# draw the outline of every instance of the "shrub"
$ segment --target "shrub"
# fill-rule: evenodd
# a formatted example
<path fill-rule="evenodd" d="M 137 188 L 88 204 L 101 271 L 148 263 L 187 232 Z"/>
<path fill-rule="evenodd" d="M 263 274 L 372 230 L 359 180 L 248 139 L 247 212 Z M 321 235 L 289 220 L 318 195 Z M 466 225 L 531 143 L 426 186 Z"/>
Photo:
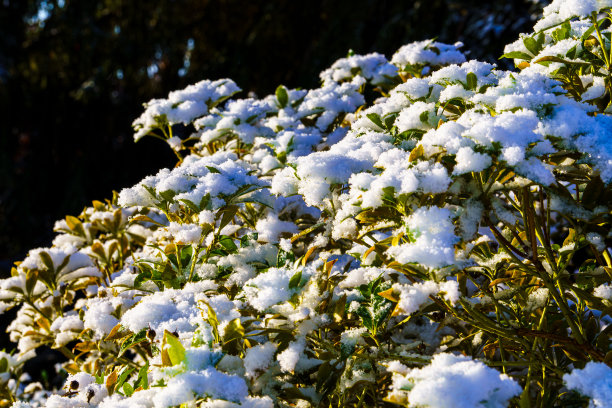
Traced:
<path fill-rule="evenodd" d="M 530 34 L 507 46 L 505 57 L 515 59 L 519 72 L 501 71 L 490 64 L 467 60 L 458 45 L 426 41 L 405 45 L 388 61 L 382 54 L 348 55 L 321 74 L 322 87 L 311 91 L 279 88 L 264 99 L 231 99 L 240 89 L 231 80 L 203 81 L 146 104 L 145 113 L 135 121 L 136 139 L 149 135 L 166 140 L 179 159 L 175 168 L 162 170 L 114 196 L 56 224 L 57 235 L 51 248 L 34 249 L 1 283 L 3 307 L 21 306 L 8 330 L 19 351 L 1 354 L 0 367 L 4 404 L 19 407 L 130 407 L 331 406 L 492 407 L 609 406 L 612 380 L 610 337 L 612 302 L 611 216 L 612 182 L 610 47 L 610 1 L 553 1 Z M 36 384 L 22 385 L 23 364 L 41 345 L 59 349 L 67 358 L 61 369 L 69 374 L 62 391 L 46 391 Z"/>

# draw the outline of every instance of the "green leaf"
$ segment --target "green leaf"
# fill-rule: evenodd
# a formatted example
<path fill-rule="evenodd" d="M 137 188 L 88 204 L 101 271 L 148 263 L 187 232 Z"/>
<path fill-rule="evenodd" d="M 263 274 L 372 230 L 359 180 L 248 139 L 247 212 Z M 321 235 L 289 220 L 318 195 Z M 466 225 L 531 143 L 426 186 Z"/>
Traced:
<path fill-rule="evenodd" d="M 317 373 L 316 390 L 322 394 L 322 395 L 326 395 L 332 392 L 337 386 L 339 380 L 340 380 L 342 371 L 343 371 L 345 366 L 344 364 L 340 365 L 334 364 L 330 361 L 325 361 L 319 368 Z"/>
<path fill-rule="evenodd" d="M 220 172 L 217 168 L 210 166 L 204 166 L 212 173 L 220 174 Z"/>
<path fill-rule="evenodd" d="M 556 29 L 551 33 L 552 38 L 557 42 L 561 41 L 568 38 L 571 31 L 571 27 L 568 22 L 566 22 Z M 587 37 L 584 38 L 588 38 L 588 35 Z"/>
<path fill-rule="evenodd" d="M 253 243 L 257 242 L 258 237 L 258 233 L 250 233 L 252 234 L 247 234 L 241 237 L 240 240 L 240 247 L 242 248 L 247 247 L 253 245 Z"/>
<path fill-rule="evenodd" d="M 228 236 L 223 235 L 219 237 L 219 244 L 229 252 L 232 253 L 236 252 L 237 248 L 237 247 L 232 238 Z"/>
<path fill-rule="evenodd" d="M 467 83 L 467 89 L 470 90 L 475 90 L 477 87 L 478 78 L 477 77 L 474 73 L 471 72 L 467 74 L 467 79 L 466 77 Z"/>
<path fill-rule="evenodd" d="M 377 126 L 382 129 L 386 129 L 385 128 L 379 115 L 375 113 L 368 113 L 366 116 Z"/>
<path fill-rule="evenodd" d="M 581 202 L 587 209 L 591 210 L 602 201 L 600 199 L 605 190 L 605 185 L 599 176 L 594 176 L 591 180 L 586 186 L 584 190 L 581 198 Z"/>
<path fill-rule="evenodd" d="M 239 207 L 235 205 L 231 205 L 231 206 L 226 207 L 217 213 L 216 215 L 217 219 L 221 214 L 221 220 L 219 226 L 219 231 L 220 231 L 231 222 L 234 218 L 239 209 Z"/>
<path fill-rule="evenodd" d="M 0 360 L 0 372 L 2 372 L 3 373 L 8 371 L 8 362 L 6 358 L 4 357 L 3 356 Z"/>
<path fill-rule="evenodd" d="M 226 339 L 236 338 L 236 336 L 242 337 L 243 336 L 245 332 L 243 327 L 239 318 L 236 318 L 229 322 L 227 326 L 225 331 L 226 331 L 225 335 Z"/>
<path fill-rule="evenodd" d="M 147 340 L 146 333 L 147 329 L 145 328 L 138 332 L 128 337 L 122 342 L 118 356 L 119 358 L 131 347 L 141 343 Z"/>
<path fill-rule="evenodd" d="M 333 367 L 329 361 L 325 361 L 319 367 L 317 374 L 317 379 L 316 390 L 321 391 L 326 383 L 333 377 Z"/>
<path fill-rule="evenodd" d="M 42 261 L 45 266 L 50 272 L 54 272 L 55 270 L 54 264 L 52 259 L 50 255 L 46 252 L 42 250 L 39 254 L 39 255 Z"/>
<path fill-rule="evenodd" d="M 216 343 L 220 343 L 219 330 L 218 332 L 219 321 L 216 313 L 212 307 L 204 299 L 199 301 L 204 304 L 207 308 L 206 312 L 207 314 L 206 319 L 210 326 L 211 326 L 215 342 Z"/>
<path fill-rule="evenodd" d="M 500 59 L 505 58 L 514 59 L 531 60 L 532 56 L 523 52 L 517 51 L 512 51 L 501 56 Z"/>
<path fill-rule="evenodd" d="M 155 188 L 144 184 L 142 184 L 142 186 L 153 198 L 158 199 L 157 194 Z"/>
<path fill-rule="evenodd" d="M 287 89 L 282 85 L 281 85 L 277 87 L 276 92 L 275 92 L 279 107 L 284 109 L 287 105 L 289 100 Z"/>
<path fill-rule="evenodd" d="M 292 252 L 288 252 L 284 251 L 280 248 L 277 255 L 277 267 L 289 266 L 295 262 L 295 256 Z"/>
<path fill-rule="evenodd" d="M 26 273 L 26 280 L 25 285 L 26 293 L 31 294 L 37 282 L 38 278 L 38 272 L 34 270 L 28 270 Z M 11 290 L 13 289 L 8 289 Z"/>
<path fill-rule="evenodd" d="M 293 293 L 288 302 L 294 309 L 299 305 L 300 299 L 300 295 L 297 293 Z"/>
<path fill-rule="evenodd" d="M 205 210 L 205 209 L 209 210 L 212 208 L 211 204 L 212 204 L 211 200 L 210 193 L 207 193 L 207 194 L 203 196 L 199 204 L 199 209 L 201 210 Z"/>
<path fill-rule="evenodd" d="M 427 111 L 423 111 L 419 116 L 420 121 L 424 123 L 428 123 L 429 112 Z"/>
<path fill-rule="evenodd" d="M 391 130 L 393 126 L 398 115 L 398 113 L 390 113 L 384 117 L 384 123 L 387 130 Z"/>
<path fill-rule="evenodd" d="M 302 271 L 298 271 L 290 278 L 289 285 L 288 284 L 289 289 L 293 289 L 298 288 L 302 278 Z"/>
<path fill-rule="evenodd" d="M 129 397 L 130 396 L 134 393 L 134 388 L 128 383 L 124 383 L 122 387 L 124 394 Z"/>
<path fill-rule="evenodd" d="M 531 37 L 526 37 L 523 39 L 523 43 L 525 46 L 533 55 L 537 55 L 541 49 L 541 45 L 534 39 Z"/>
<path fill-rule="evenodd" d="M 583 42 L 589 38 L 593 33 L 596 29 L 595 25 L 591 25 L 581 37 L 581 41 Z"/>
<path fill-rule="evenodd" d="M 190 209 L 195 212 L 199 212 L 199 208 L 191 201 L 187 199 L 179 199 L 178 201 L 182 202 L 183 203 Z"/>
<path fill-rule="evenodd" d="M 143 389 L 147 389 L 149 388 L 148 379 L 148 371 L 149 365 L 148 361 L 147 361 L 144 366 L 142 366 L 139 370 L 138 377 L 134 385 L 135 388 L 142 387 Z"/>
<path fill-rule="evenodd" d="M 245 333 L 245 330 L 241 323 L 240 318 L 236 318 L 229 322 L 226 327 L 223 339 L 223 349 L 225 352 L 230 351 L 237 351 L 237 341 L 243 338 Z"/>
<path fill-rule="evenodd" d="M 167 201 L 171 201 L 176 194 L 177 193 L 172 190 L 167 190 L 159 193 L 162 198 Z"/>
<path fill-rule="evenodd" d="M 186 357 L 185 349 L 178 338 L 167 330 L 165 330 L 164 335 L 162 341 L 162 364 L 165 366 L 173 366 L 185 361 Z"/>
<path fill-rule="evenodd" d="M 590 63 L 586 62 L 576 61 L 569 61 L 559 57 L 555 56 L 544 56 L 544 57 L 538 59 L 538 60 L 534 61 L 534 63 L 539 63 L 543 65 L 545 65 L 541 63 L 552 62 L 557 62 L 569 65 L 573 65 L 590 66 Z"/>
<path fill-rule="evenodd" d="M 135 368 L 127 367 L 125 367 L 119 376 L 116 383 L 115 388 L 121 387 L 125 382 L 130 374 L 134 371 L 135 371 Z"/>
<path fill-rule="evenodd" d="M 161 227 L 165 227 L 166 225 L 154 220 L 148 216 L 146 215 L 134 215 L 130 220 L 130 222 L 139 222 L 137 221 L 144 222 L 148 222 L 156 225 Z"/>

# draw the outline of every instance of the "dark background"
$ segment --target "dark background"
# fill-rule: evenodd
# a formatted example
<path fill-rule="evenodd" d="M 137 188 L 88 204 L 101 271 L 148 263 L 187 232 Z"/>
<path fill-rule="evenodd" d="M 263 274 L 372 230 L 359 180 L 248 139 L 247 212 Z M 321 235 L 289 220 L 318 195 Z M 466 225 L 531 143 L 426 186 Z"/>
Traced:
<path fill-rule="evenodd" d="M 464 0 L 395 1 L 375 0 L 247 0 L 147 0 L 0 0 L 0 278 L 8 275 L 12 263 L 23 258 L 32 247 L 51 245 L 53 222 L 67 214 L 77 214 L 94 199 L 109 198 L 113 191 L 135 184 L 145 176 L 175 164 L 174 155 L 162 141 L 145 138 L 135 146 L 130 123 L 142 113 L 142 103 L 205 78 L 233 78 L 242 89 L 266 96 L 281 83 L 291 87 L 315 88 L 319 82 L 318 73 L 352 49 L 357 53 L 380 52 L 389 57 L 404 43 L 436 37 L 445 42 L 463 41 L 470 57 L 504 65 L 508 62 L 497 60 L 505 44 L 517 38 L 519 32 L 529 32 L 545 1 L 531 0 L 468 1 Z"/>

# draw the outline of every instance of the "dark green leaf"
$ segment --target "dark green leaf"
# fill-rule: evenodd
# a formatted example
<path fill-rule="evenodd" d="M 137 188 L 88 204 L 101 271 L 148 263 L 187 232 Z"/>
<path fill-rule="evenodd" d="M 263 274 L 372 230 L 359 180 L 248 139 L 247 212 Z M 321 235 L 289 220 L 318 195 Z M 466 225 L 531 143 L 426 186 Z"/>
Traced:
<path fill-rule="evenodd" d="M 199 208 L 191 201 L 187 199 L 179 199 L 178 201 L 182 202 L 190 209 L 195 212 L 199 212 Z"/>
<path fill-rule="evenodd" d="M 219 227 L 219 230 L 221 230 L 231 222 L 238 211 L 239 207 L 235 205 L 232 205 L 225 208 L 218 213 L 217 212 L 217 216 L 218 218 L 220 214 L 221 215 L 221 219 Z"/>
<path fill-rule="evenodd" d="M 162 198 L 167 201 L 171 201 L 176 194 L 177 193 L 172 190 L 167 190 L 159 193 Z"/>
<path fill-rule="evenodd" d="M 384 121 L 385 127 L 387 130 L 391 130 L 393 126 L 398 115 L 397 113 L 390 113 L 384 117 Z"/>
<path fill-rule="evenodd" d="M 258 233 L 254 233 L 250 234 L 247 234 L 241 237 L 240 240 L 240 247 L 242 248 L 247 247 L 253 245 L 253 243 L 257 242 L 258 237 Z"/>
<path fill-rule="evenodd" d="M 54 272 L 55 270 L 54 264 L 52 259 L 50 255 L 46 252 L 42 250 L 39 254 L 39 255 L 42 261 L 45 266 L 50 272 Z"/>
<path fill-rule="evenodd" d="M 426 123 L 428 122 L 429 112 L 427 111 L 423 111 L 419 116 L 420 121 L 424 123 Z"/>
<path fill-rule="evenodd" d="M 295 262 L 295 256 L 292 252 L 288 252 L 284 251 L 280 248 L 277 257 L 277 267 L 289 266 L 290 265 Z"/>
<path fill-rule="evenodd" d="M 205 209 L 209 210 L 213 207 L 211 207 L 210 193 L 207 193 L 207 194 L 203 196 L 199 204 L 199 209 L 201 210 L 205 210 Z"/>

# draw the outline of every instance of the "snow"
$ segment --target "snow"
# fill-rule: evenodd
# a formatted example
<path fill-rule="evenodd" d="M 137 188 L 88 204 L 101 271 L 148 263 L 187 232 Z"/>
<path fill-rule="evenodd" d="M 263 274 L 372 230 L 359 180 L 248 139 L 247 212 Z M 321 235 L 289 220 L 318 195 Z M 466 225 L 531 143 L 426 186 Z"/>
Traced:
<path fill-rule="evenodd" d="M 103 338 L 110 333 L 113 328 L 120 322 L 113 314 L 115 312 L 115 308 L 109 299 L 94 299 L 96 298 L 88 300 L 87 305 L 87 309 L 84 315 L 84 328 L 91 329 L 95 332 L 95 335 L 98 339 Z"/>
<path fill-rule="evenodd" d="M 443 297 L 453 303 L 459 299 L 458 285 L 456 281 L 447 281 L 439 284 L 431 281 L 407 285 L 395 284 L 393 287 L 394 291 L 398 291 L 400 295 L 397 307 L 400 313 L 408 315 L 415 313 L 423 305 L 430 302 L 429 296 L 436 295 L 440 292 L 444 292 Z"/>
<path fill-rule="evenodd" d="M 293 372 L 300 359 L 303 355 L 306 344 L 305 340 L 306 339 L 302 338 L 297 341 L 291 342 L 287 348 L 277 355 L 277 360 L 283 372 Z"/>
<path fill-rule="evenodd" d="M 590 408 L 605 408 L 609 407 L 612 400 L 612 369 L 603 363 L 599 362 L 588 362 L 583 369 L 575 369 L 569 374 L 563 375 L 563 380 L 568 388 L 577 390 L 582 394 L 591 398 L 589 405 Z"/>
<path fill-rule="evenodd" d="M 324 85 L 333 82 L 351 81 L 354 75 L 371 80 L 373 85 L 378 85 L 383 84 L 393 77 L 397 76 L 397 67 L 389 63 L 383 55 L 375 53 L 364 55 L 356 55 L 337 60 L 330 68 L 322 72 L 320 75 Z"/>
<path fill-rule="evenodd" d="M 169 94 L 168 99 L 154 99 L 145 104 L 145 112 L 132 123 L 137 131 L 134 136 L 135 142 L 158 127 L 161 122 L 168 121 L 170 125 L 178 123 L 188 124 L 195 119 L 202 116 L 208 112 L 209 107 L 217 103 L 224 98 L 228 97 L 240 91 L 234 82 L 228 79 L 214 81 L 204 80 L 179 91 L 174 91 Z"/>
<path fill-rule="evenodd" d="M 490 283 L 477 273 L 463 286 L 460 269 L 495 271 L 512 258 L 499 248 L 483 220 L 486 216 L 495 224 L 522 225 L 519 212 L 509 201 L 521 189 L 544 189 L 552 220 L 566 216 L 598 224 L 607 211 L 603 204 L 594 209 L 561 194 L 562 186 L 575 193 L 565 180 L 578 169 L 585 181 L 600 177 L 606 186 L 612 181 L 612 118 L 597 105 L 606 91 L 603 71 L 592 70 L 580 76 L 585 92 L 570 94 L 554 75 L 565 63 L 538 64 L 535 60 L 549 55 L 580 62 L 584 57 L 581 36 L 588 30 L 590 13 L 612 4 L 611 0 L 553 0 L 536 26 L 545 29 L 541 34 L 525 34 L 505 50 L 526 52 L 534 58 L 517 71 L 505 71 L 485 62 L 467 61 L 458 44 L 450 45 L 430 40 L 404 45 L 389 61 L 383 54 L 349 55 L 321 73 L 322 86 L 308 90 L 278 88 L 276 95 L 230 99 L 240 89 L 231 80 L 203 81 L 146 104 L 144 114 L 134 122 L 136 140 L 151 132 L 163 137 L 173 150 L 188 153 L 176 167 L 164 169 L 121 191 L 117 201 L 86 209 L 79 217 L 84 232 L 72 231 L 70 217 L 55 224 L 58 234 L 51 248 L 36 248 L 0 284 L 0 310 L 22 304 L 8 330 L 19 351 L 13 356 L 4 353 L 10 369 L 0 379 L 17 390 L 13 376 L 40 346 L 62 347 L 79 338 L 99 344 L 80 360 L 88 371 L 90 362 L 105 361 L 105 374 L 123 363 L 107 357 L 120 341 L 103 340 L 119 324 L 132 334 L 148 332 L 147 342 L 138 347 L 151 351 L 148 379 L 155 386 L 129 396 L 107 395 L 106 387 L 84 372 L 68 378 L 80 382 L 74 395 L 41 397 L 42 405 L 61 407 L 161 407 L 200 404 L 207 407 L 267 407 L 286 403 L 279 391 L 293 387 L 316 406 L 322 400 L 312 381 L 324 360 L 336 369 L 342 393 L 362 383 L 380 382 L 381 390 L 390 385 L 389 401 L 413 407 L 503 407 L 522 390 L 515 381 L 471 357 L 443 353 L 456 337 L 458 324 L 469 340 L 456 347 L 477 358 L 491 335 L 457 322 L 450 312 L 441 321 L 431 311 L 433 297 L 460 311 L 459 301 L 489 307 L 493 298 L 523 309 L 528 320 L 549 302 L 549 290 L 532 283 L 519 303 L 514 299 L 516 280 L 498 283 L 487 296 L 477 285 Z M 592 407 L 609 405 L 610 369 L 595 362 L 564 376 L 566 386 L 588 396 Z M 159 351 L 165 330 L 175 333 L 186 354 L 182 362 L 165 368 Z M 606 305 L 612 301 L 612 290 L 602 266 L 589 273 L 597 278 L 587 290 Z M 601 252 L 607 251 L 605 233 L 578 229 L 577 243 L 586 242 Z M 177 269 L 169 252 L 173 245 L 194 247 L 191 264 Z M 363 311 L 379 316 L 381 295 L 386 320 L 378 328 L 368 327 Z M 244 326 L 245 337 L 227 344 L 226 333 L 231 322 Z M 366 353 L 387 368 L 392 377 L 381 377 L 369 362 L 360 361 Z M 558 39 L 552 26 L 571 18 L 565 38 Z M 174 123 L 193 133 L 183 140 L 170 131 Z M 122 355 L 140 366 L 144 358 L 130 351 Z M 387 331 L 383 347 L 373 347 L 381 331 Z M 539 51 L 527 51 L 528 37 L 537 41 Z M 344 362 L 326 357 L 356 353 Z M 558 152 L 570 154 L 560 165 L 555 161 Z M 558 249 L 562 254 L 575 248 L 573 243 Z M 233 216 L 221 229 L 223 213 Z M 306 399 L 289 403 L 305 407 Z M 135 218 L 145 214 L 156 222 Z M 105 260 L 98 251 L 114 254 Z M 501 234 L 513 238 L 506 227 Z M 320 353 L 322 345 L 333 352 Z"/>
<path fill-rule="evenodd" d="M 414 242 L 409 243 L 389 248 L 386 252 L 402 263 L 415 262 L 433 268 L 439 268 L 445 266 L 452 265 L 455 260 L 454 244 L 458 241 L 458 237 L 454 233 L 454 228 L 451 220 L 452 214 L 448 209 L 433 207 L 428 208 L 421 208 L 414 212 L 407 220 L 406 225 L 416 238 Z"/>
<path fill-rule="evenodd" d="M 254 377 L 268 368 L 276 351 L 276 345 L 271 342 L 267 342 L 267 343 L 249 348 L 247 351 L 243 361 L 247 376 Z"/>
<path fill-rule="evenodd" d="M 393 56 L 391 60 L 392 63 L 401 67 L 408 65 L 426 64 L 435 65 L 459 64 L 465 61 L 465 57 L 459 49 L 463 44 L 459 43 L 451 45 L 429 40 L 403 45 Z"/>
<path fill-rule="evenodd" d="M 601 284 L 594 289 L 593 294 L 595 296 L 599 298 L 609 300 L 607 301 L 612 301 L 612 285 L 608 284 Z"/>
<path fill-rule="evenodd" d="M 222 399 L 237 402 L 244 399 L 248 396 L 248 389 L 245 380 L 235 375 L 228 375 L 220 372 L 213 368 L 207 368 L 207 369 L 195 372 L 189 372 L 178 375 L 170 379 L 165 387 L 163 392 L 158 392 L 152 399 L 155 407 L 169 407 L 192 401 L 198 396 L 203 396 L 207 395 L 215 399 Z"/>
<path fill-rule="evenodd" d="M 406 392 L 410 408 L 420 406 L 434 408 L 472 408 L 482 406 L 497 408 L 506 407 L 510 398 L 520 394 L 521 388 L 515 381 L 480 362 L 464 356 L 457 356 L 452 354 L 442 353 L 434 356 L 430 364 L 422 368 L 408 369 L 400 364 L 391 365 L 387 370 L 398 373 L 393 375 L 393 382 L 391 395 L 396 396 Z"/>
<path fill-rule="evenodd" d="M 258 233 L 258 238 L 260 241 L 272 243 L 278 243 L 280 238 L 279 238 L 281 234 L 294 234 L 298 232 L 297 226 L 292 222 L 279 220 L 276 214 L 271 213 L 265 218 L 259 220 L 256 225 L 256 229 Z"/>
<path fill-rule="evenodd" d="M 266 272 L 261 274 L 256 277 L 249 280 L 244 284 L 243 290 L 247 300 L 254 308 L 260 311 L 264 311 L 268 308 L 281 302 L 287 301 L 296 290 L 289 288 L 289 282 L 292 276 L 299 272 L 296 270 L 281 268 L 271 268 Z"/>
<path fill-rule="evenodd" d="M 457 164 L 453 170 L 453 174 L 462 174 L 470 172 L 480 172 L 488 168 L 491 164 L 491 157 L 485 154 L 476 152 L 471 147 L 462 147 L 457 151 L 456 158 Z"/>

